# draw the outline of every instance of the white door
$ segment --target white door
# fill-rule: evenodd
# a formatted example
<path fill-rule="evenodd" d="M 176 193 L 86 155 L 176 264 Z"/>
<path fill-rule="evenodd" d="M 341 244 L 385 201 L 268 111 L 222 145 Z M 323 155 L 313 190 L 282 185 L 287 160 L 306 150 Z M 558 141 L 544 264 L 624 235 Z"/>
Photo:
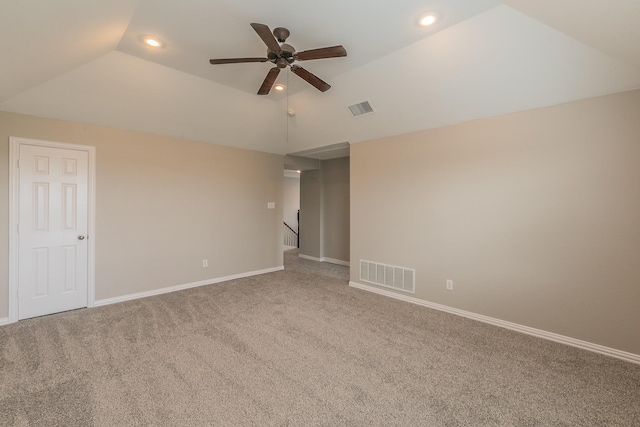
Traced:
<path fill-rule="evenodd" d="M 21 144 L 19 150 L 19 161 L 18 292 L 18 319 L 24 319 L 88 306 L 88 247 L 87 243 L 88 217 L 88 174 L 89 156 L 86 150 L 55 148 Z"/>

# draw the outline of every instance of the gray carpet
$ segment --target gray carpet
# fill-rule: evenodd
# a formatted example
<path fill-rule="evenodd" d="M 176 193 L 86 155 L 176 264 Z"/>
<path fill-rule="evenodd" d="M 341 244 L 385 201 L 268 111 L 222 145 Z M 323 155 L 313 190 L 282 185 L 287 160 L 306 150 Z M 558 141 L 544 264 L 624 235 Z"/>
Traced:
<path fill-rule="evenodd" d="M 180 426 L 315 426 L 497 426 L 640 426 L 640 366 L 350 288 L 347 268 L 299 259 L 294 251 L 285 254 L 285 271 L 97 308 L 81 310 L 23 321 L 0 328 L 0 425 L 76 426 L 155 425 Z"/>

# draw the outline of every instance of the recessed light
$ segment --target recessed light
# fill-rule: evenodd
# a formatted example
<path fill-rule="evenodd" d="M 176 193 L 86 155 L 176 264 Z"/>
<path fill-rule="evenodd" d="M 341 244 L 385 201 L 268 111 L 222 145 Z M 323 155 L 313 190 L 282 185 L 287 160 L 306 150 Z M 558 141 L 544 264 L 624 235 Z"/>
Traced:
<path fill-rule="evenodd" d="M 433 24 L 438 20 L 439 16 L 437 13 L 432 12 L 424 16 L 419 20 L 419 24 L 422 26 L 429 26 Z"/>
<path fill-rule="evenodd" d="M 285 88 L 285 86 L 281 84 L 276 84 L 274 87 L 275 90 L 279 91 L 283 91 Z"/>
<path fill-rule="evenodd" d="M 165 46 L 163 42 L 157 38 L 153 37 L 145 37 L 147 36 L 143 37 L 143 42 L 147 45 L 151 47 L 155 47 L 156 48 Z"/>

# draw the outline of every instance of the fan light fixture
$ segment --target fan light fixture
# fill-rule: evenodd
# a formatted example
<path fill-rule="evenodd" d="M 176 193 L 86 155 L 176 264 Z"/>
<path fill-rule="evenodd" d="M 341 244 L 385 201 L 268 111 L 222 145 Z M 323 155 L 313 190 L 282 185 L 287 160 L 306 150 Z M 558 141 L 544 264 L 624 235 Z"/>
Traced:
<path fill-rule="evenodd" d="M 432 12 L 424 16 L 419 20 L 419 24 L 422 26 L 429 26 L 433 24 L 437 21 L 439 17 L 437 13 Z"/>

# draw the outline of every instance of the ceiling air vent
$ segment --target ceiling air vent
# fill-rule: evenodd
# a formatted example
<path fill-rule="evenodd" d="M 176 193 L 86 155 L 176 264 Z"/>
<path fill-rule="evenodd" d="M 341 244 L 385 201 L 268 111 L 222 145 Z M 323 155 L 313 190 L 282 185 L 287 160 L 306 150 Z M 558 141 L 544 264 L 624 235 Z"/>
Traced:
<path fill-rule="evenodd" d="M 354 116 L 360 116 L 366 114 L 373 113 L 374 111 L 369 102 L 365 101 L 358 104 L 355 104 L 348 107 L 353 115 Z"/>

